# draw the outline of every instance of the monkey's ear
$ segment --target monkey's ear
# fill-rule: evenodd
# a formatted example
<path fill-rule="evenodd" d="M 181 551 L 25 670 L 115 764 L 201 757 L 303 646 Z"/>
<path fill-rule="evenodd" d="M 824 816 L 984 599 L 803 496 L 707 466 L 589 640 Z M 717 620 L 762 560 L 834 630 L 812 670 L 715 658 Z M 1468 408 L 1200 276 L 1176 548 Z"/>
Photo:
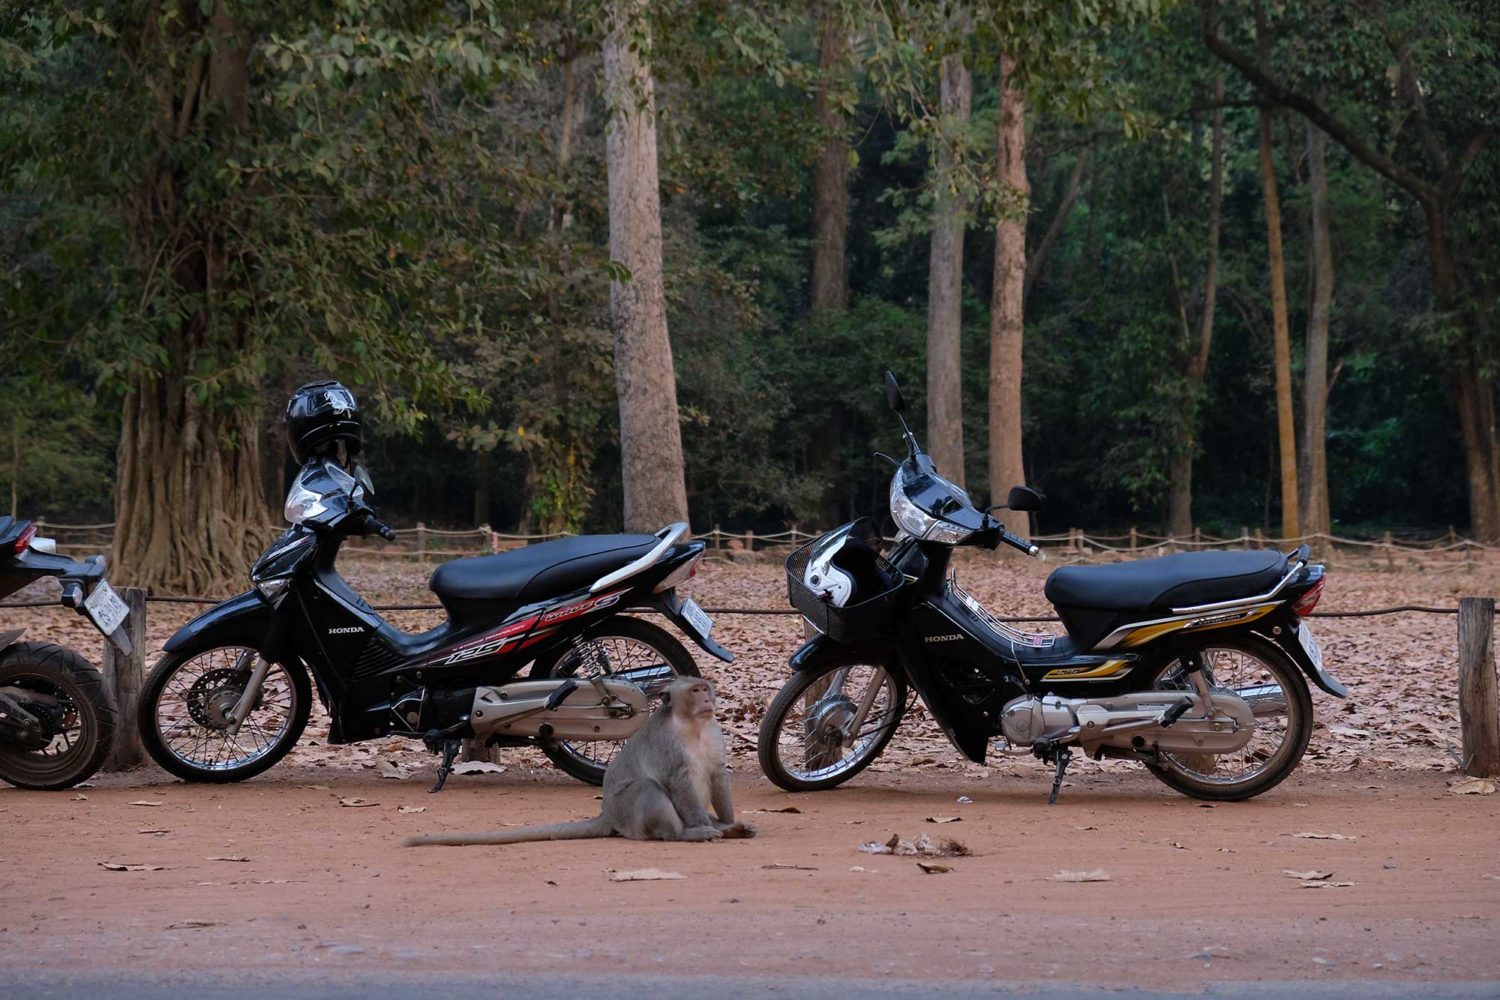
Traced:
<path fill-rule="evenodd" d="M 663 708 L 670 708 L 672 701 L 670 688 L 663 690 L 661 694 L 661 703 Z"/>

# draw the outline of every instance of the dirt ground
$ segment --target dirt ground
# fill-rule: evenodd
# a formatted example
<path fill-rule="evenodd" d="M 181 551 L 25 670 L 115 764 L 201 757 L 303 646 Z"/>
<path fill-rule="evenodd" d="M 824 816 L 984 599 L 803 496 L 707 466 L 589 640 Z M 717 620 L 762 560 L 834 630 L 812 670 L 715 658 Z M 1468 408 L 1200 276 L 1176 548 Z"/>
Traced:
<path fill-rule="evenodd" d="M 1129 763 L 1079 761 L 1057 807 L 1046 807 L 1047 774 L 1036 762 L 1006 759 L 986 769 L 965 762 L 917 715 L 873 769 L 835 792 L 789 797 L 760 777 L 752 756 L 756 724 L 801 636 L 796 619 L 717 615 L 716 635 L 740 655 L 732 666 L 699 655 L 700 667 L 717 681 L 736 766 L 737 806 L 762 828 L 756 840 L 693 846 L 610 841 L 415 851 L 398 846 L 411 833 L 549 821 L 592 814 L 596 792 L 555 772 L 534 752 L 501 752 L 502 773 L 456 776 L 442 795 L 427 795 L 434 761 L 406 740 L 327 748 L 318 715 L 289 761 L 243 786 L 188 786 L 153 768 L 96 777 L 90 788 L 52 795 L 0 790 L 0 968 L 325 969 L 331 977 L 388 969 L 878 976 L 1028 983 L 1052 980 L 1167 987 L 1252 979 L 1483 980 L 1500 977 L 1500 855 L 1493 846 L 1500 795 L 1452 795 L 1458 737 L 1454 617 L 1412 614 L 1316 622 L 1330 667 L 1352 690 L 1346 703 L 1315 693 L 1318 726 L 1305 765 L 1281 787 L 1253 802 L 1209 807 L 1171 792 Z M 1334 567 L 1323 611 L 1412 603 L 1451 606 L 1460 594 L 1495 594 L 1500 567 L 1451 569 Z M 1040 583 L 1051 566 L 1010 561 L 961 564 L 959 580 L 999 614 L 1048 614 Z M 706 607 L 785 607 L 779 567 L 711 565 L 687 589 Z M 373 603 L 427 601 L 425 568 L 368 562 L 347 565 L 345 574 Z M 861 854 L 860 842 L 922 835 L 959 838 L 974 854 L 951 860 L 951 873 L 924 874 L 912 858 Z M 35 637 L 71 642 L 97 658 L 98 637 L 68 611 L 0 611 Z M 193 607 L 151 604 L 148 660 Z M 675 871 L 681 880 L 610 882 L 610 869 Z M 433 624 L 430 611 L 392 614 L 407 629 Z M 1059 872 L 1099 872 L 1105 881 L 1059 882 Z"/>
<path fill-rule="evenodd" d="M 375 971 L 809 975 L 988 981 L 1005 986 L 1053 980 L 1188 988 L 1220 980 L 1486 980 L 1500 976 L 1500 859 L 1494 850 L 1497 796 L 1452 796 L 1440 776 L 1396 770 L 1378 777 L 1304 772 L 1255 802 L 1205 808 L 1138 774 L 1082 773 L 1049 809 L 1043 775 L 964 777 L 927 771 L 864 777 L 837 791 L 791 797 L 743 768 L 736 777 L 737 807 L 761 828 L 755 840 L 694 845 L 605 841 L 544 843 L 501 848 L 401 848 L 405 835 L 582 817 L 597 808 L 593 790 L 552 772 L 513 766 L 503 774 L 459 776 L 439 795 L 427 795 L 428 773 L 389 781 L 337 767 L 288 766 L 241 786 L 217 787 L 165 782 L 159 772 L 104 776 L 78 794 L 0 793 L 0 966 L 32 970 L 145 969 L 276 972 L 317 970 L 331 981 Z M 857 845 L 893 835 L 959 838 L 974 854 L 950 860 L 952 872 L 926 875 L 911 858 L 861 854 Z M 682 879 L 613 883 L 608 873 L 649 868 L 678 873 Z M 1311 888 L 1285 872 L 1322 872 L 1333 885 Z M 1105 881 L 1057 882 L 1059 872 L 1103 872 Z M 107 871 L 103 863 L 148 866 L 140 871 Z"/>

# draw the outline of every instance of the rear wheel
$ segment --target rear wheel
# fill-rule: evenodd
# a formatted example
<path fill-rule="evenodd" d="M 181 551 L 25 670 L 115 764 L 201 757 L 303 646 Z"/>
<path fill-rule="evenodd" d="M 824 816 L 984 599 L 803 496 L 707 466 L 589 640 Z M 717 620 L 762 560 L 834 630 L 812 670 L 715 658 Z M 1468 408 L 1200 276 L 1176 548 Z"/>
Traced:
<path fill-rule="evenodd" d="M 9 689 L 6 696 L 39 721 L 42 729 L 24 746 L 0 743 L 0 779 L 23 789 L 56 790 L 71 787 L 91 776 L 103 763 L 111 748 L 116 721 L 115 709 L 104 688 L 102 673 L 74 650 L 56 644 L 20 642 L 0 651 L 0 689 Z"/>
<path fill-rule="evenodd" d="M 1247 638 L 1220 642 L 1198 650 L 1210 686 L 1232 690 L 1249 700 L 1255 713 L 1255 733 L 1243 749 L 1225 754 L 1161 754 L 1161 762 L 1148 765 L 1153 774 L 1171 788 L 1195 798 L 1224 801 L 1244 800 L 1266 792 L 1286 778 L 1301 760 L 1310 739 L 1313 715 L 1311 695 L 1300 670 L 1282 650 L 1268 642 Z M 1192 684 L 1181 659 L 1174 659 L 1161 667 L 1153 687 L 1158 690 L 1191 690 Z"/>
<path fill-rule="evenodd" d="M 245 647 L 223 645 L 188 656 L 165 655 L 149 677 L 142 692 L 138 721 L 140 735 L 148 753 L 164 769 L 185 780 L 218 783 L 236 782 L 258 775 L 281 760 L 301 736 L 310 712 L 311 690 L 306 672 L 300 667 L 271 663 L 259 695 L 237 731 L 232 734 L 226 715 L 237 704 L 250 679 L 258 652 Z"/>
<path fill-rule="evenodd" d="M 758 752 L 762 770 L 776 785 L 791 792 L 834 788 L 866 768 L 883 750 L 895 732 L 906 706 L 907 690 L 903 679 L 871 664 L 843 664 L 796 674 L 783 686 L 770 705 L 759 729 Z"/>
<path fill-rule="evenodd" d="M 642 620 L 628 617 L 616 617 L 609 620 L 554 659 L 534 666 L 530 676 L 534 678 L 578 678 L 611 677 L 628 672 L 649 696 L 652 712 L 660 705 L 660 693 L 676 676 L 701 677 L 695 661 L 683 644 L 663 628 Z M 539 742 L 540 749 L 560 770 L 586 783 L 602 785 L 607 767 L 622 745 L 611 741 L 585 741 L 545 740 Z"/>

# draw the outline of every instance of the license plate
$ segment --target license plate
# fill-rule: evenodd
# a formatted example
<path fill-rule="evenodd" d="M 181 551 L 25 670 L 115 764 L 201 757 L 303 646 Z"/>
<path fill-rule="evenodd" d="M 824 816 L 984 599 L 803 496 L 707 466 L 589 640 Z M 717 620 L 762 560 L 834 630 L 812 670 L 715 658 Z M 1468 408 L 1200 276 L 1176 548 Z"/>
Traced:
<path fill-rule="evenodd" d="M 1300 643 L 1314 665 L 1321 670 L 1323 666 L 1323 657 L 1318 640 L 1314 637 L 1308 624 L 1304 622 L 1299 626 L 1298 633 Z"/>
<path fill-rule="evenodd" d="M 109 584 L 105 581 L 101 580 L 85 600 L 84 607 L 101 632 L 107 636 L 118 628 L 128 616 L 128 607 Z"/>
<path fill-rule="evenodd" d="M 681 606 L 681 613 L 688 623 L 702 638 L 707 639 L 713 626 L 712 619 L 691 599 L 685 599 Z"/>

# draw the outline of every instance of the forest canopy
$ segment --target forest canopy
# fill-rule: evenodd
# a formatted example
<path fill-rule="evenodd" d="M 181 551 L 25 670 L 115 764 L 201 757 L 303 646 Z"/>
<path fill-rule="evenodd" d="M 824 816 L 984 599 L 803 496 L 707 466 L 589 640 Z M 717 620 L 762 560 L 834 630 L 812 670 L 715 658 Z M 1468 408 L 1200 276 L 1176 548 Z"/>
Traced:
<path fill-rule="evenodd" d="M 900 446 L 879 386 L 885 367 L 902 377 L 914 427 L 981 499 L 1014 469 L 1049 498 L 1034 528 L 1153 528 L 1319 532 L 1500 535 L 1500 461 L 1495 416 L 1500 209 L 1500 22 L 1484 0 L 1270 3 L 1248 0 L 889 4 L 861 1 L 678 0 L 644 5 L 626 41 L 652 80 L 664 291 L 690 520 L 695 528 L 823 527 L 884 508 L 886 468 L 869 453 Z M 212 547 L 148 536 L 140 552 L 206 566 L 243 564 L 276 520 L 288 473 L 279 417 L 291 388 L 315 377 L 339 377 L 368 405 L 367 460 L 386 520 L 540 531 L 612 530 L 622 525 L 622 459 L 610 295 L 635 277 L 612 250 L 606 140 L 621 108 L 606 93 L 604 51 L 625 0 L 37 1 L 0 9 L 0 499 L 24 516 L 154 523 L 221 537 Z M 999 408 L 1013 381 L 1019 410 Z"/>

